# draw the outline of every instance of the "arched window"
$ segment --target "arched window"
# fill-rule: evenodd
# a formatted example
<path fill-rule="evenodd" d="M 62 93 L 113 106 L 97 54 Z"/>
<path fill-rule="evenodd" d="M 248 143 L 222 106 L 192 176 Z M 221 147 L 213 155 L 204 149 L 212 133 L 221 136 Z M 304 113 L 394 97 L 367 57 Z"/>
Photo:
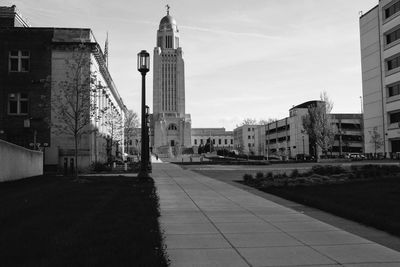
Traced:
<path fill-rule="evenodd" d="M 177 130 L 177 126 L 175 124 L 171 124 L 168 126 L 168 130 L 175 130 L 176 131 Z"/>

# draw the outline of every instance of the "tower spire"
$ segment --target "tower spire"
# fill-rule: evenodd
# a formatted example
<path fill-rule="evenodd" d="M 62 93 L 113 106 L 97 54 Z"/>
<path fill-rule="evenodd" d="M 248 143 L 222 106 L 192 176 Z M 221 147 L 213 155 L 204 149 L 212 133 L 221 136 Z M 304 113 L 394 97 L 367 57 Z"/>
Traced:
<path fill-rule="evenodd" d="M 167 11 L 167 15 L 169 15 L 169 11 L 170 7 L 167 3 L 166 7 Z"/>

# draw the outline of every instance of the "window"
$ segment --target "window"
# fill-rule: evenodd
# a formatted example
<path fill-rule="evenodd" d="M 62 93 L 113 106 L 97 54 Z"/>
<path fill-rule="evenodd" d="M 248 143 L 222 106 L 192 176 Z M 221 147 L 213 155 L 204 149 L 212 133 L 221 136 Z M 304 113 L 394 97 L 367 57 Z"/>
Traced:
<path fill-rule="evenodd" d="M 177 126 L 175 124 L 171 124 L 168 126 L 168 130 L 177 130 Z"/>
<path fill-rule="evenodd" d="M 30 56 L 29 51 L 13 50 L 9 52 L 9 71 L 12 72 L 28 72 L 29 70 L 29 66 Z"/>
<path fill-rule="evenodd" d="M 213 139 L 213 145 L 215 145 L 215 139 Z"/>
<path fill-rule="evenodd" d="M 389 114 L 390 124 L 397 123 L 399 123 L 400 121 L 400 111 L 397 111 L 397 112 Z"/>
<path fill-rule="evenodd" d="M 220 145 L 222 144 L 222 140 L 220 138 L 218 141 L 219 146 Z"/>
<path fill-rule="evenodd" d="M 251 147 L 251 143 L 248 143 L 248 147 Z"/>
<path fill-rule="evenodd" d="M 197 139 L 194 139 L 194 144 L 197 145 Z"/>
<path fill-rule="evenodd" d="M 400 56 L 396 56 L 396 57 L 389 60 L 387 60 L 387 70 L 389 71 L 393 69 L 398 68 L 400 65 Z"/>
<path fill-rule="evenodd" d="M 251 130 L 249 127 L 248 129 L 249 133 Z"/>
<path fill-rule="evenodd" d="M 390 17 L 400 11 L 400 3 L 398 0 L 397 2 L 385 9 L 384 12 L 385 19 L 389 18 Z"/>
<path fill-rule="evenodd" d="M 158 41 L 157 46 L 160 47 L 162 46 L 162 37 L 158 37 Z"/>
<path fill-rule="evenodd" d="M 249 134 L 248 139 L 251 139 L 251 136 Z"/>
<path fill-rule="evenodd" d="M 203 144 L 203 139 L 200 139 L 200 144 Z"/>
<path fill-rule="evenodd" d="M 172 36 L 166 36 L 165 40 L 166 42 L 165 48 L 172 48 Z"/>
<path fill-rule="evenodd" d="M 400 37 L 400 29 L 398 29 L 394 31 L 385 35 L 386 39 L 386 45 L 387 45 L 399 39 Z"/>
<path fill-rule="evenodd" d="M 388 96 L 390 97 L 398 95 L 400 95 L 400 84 L 393 84 L 395 85 L 390 85 L 386 88 L 388 88 Z"/>
<path fill-rule="evenodd" d="M 225 141 L 225 145 L 227 145 L 228 141 L 227 139 L 223 140 Z"/>
<path fill-rule="evenodd" d="M 12 93 L 8 95 L 8 113 L 11 115 L 21 115 L 28 114 L 28 95 L 25 93 Z"/>
<path fill-rule="evenodd" d="M 231 139 L 231 145 L 233 145 L 233 139 Z"/>

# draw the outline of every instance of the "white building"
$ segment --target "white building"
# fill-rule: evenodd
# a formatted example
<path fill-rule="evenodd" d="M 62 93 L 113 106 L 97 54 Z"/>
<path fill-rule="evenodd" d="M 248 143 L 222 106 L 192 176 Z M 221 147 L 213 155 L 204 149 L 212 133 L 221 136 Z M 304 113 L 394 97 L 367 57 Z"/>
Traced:
<path fill-rule="evenodd" d="M 235 128 L 233 132 L 234 140 L 234 150 L 241 154 L 254 155 L 256 154 L 256 130 L 259 125 L 242 125 L 242 126 Z"/>
<path fill-rule="evenodd" d="M 294 158 L 300 155 L 310 155 L 321 154 L 320 149 L 316 148 L 315 144 L 309 138 L 302 125 L 303 117 L 307 114 L 309 106 L 316 105 L 319 101 L 309 101 L 293 107 L 289 111 L 289 117 L 284 118 L 279 120 L 262 125 L 255 126 L 254 137 L 255 148 L 251 152 L 257 155 L 264 156 L 267 158 L 271 157 L 284 158 Z M 330 119 L 336 131 L 335 140 L 331 150 L 329 154 L 336 156 L 343 155 L 346 153 L 363 153 L 361 114 L 330 114 Z M 247 135 L 248 140 L 250 135 Z"/>
<path fill-rule="evenodd" d="M 379 135 L 379 139 L 383 142 L 382 146 L 377 148 L 377 152 L 383 155 L 389 156 L 396 152 L 400 152 L 400 2 L 397 0 L 380 0 L 378 5 L 360 17 L 360 29 L 362 69 L 365 142 L 365 153 L 375 153 L 376 146 L 372 140 L 371 135 L 375 128 Z"/>
<path fill-rule="evenodd" d="M 233 150 L 233 131 L 226 131 L 225 128 L 192 128 L 191 133 L 192 142 L 191 142 L 195 151 L 200 145 L 204 145 L 208 142 L 206 141 L 211 138 L 213 145 L 216 150 L 222 149 Z"/>
<path fill-rule="evenodd" d="M 153 111 L 151 145 L 153 148 L 153 152 L 160 154 L 166 154 L 174 147 L 191 147 L 191 121 L 190 114 L 185 114 L 185 81 L 183 52 L 179 43 L 180 39 L 179 32 L 175 19 L 170 15 L 168 10 L 167 15 L 161 19 L 157 35 L 157 45 L 154 50 L 153 97 Z"/>

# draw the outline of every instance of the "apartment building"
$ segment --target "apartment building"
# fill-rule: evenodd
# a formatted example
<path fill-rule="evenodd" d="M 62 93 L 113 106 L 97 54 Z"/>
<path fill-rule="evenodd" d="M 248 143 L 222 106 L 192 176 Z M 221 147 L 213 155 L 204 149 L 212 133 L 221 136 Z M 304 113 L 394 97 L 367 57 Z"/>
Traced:
<path fill-rule="evenodd" d="M 268 123 L 264 125 L 259 125 L 255 127 L 255 155 L 261 155 L 267 157 L 271 157 L 283 159 L 288 158 L 294 158 L 300 155 L 309 155 L 316 156 L 321 154 L 320 149 L 316 147 L 315 142 L 312 141 L 304 130 L 302 122 L 304 117 L 307 113 L 310 106 L 314 106 L 322 101 L 314 100 L 308 101 L 291 108 L 288 117 Z M 362 119 L 361 114 L 329 114 L 331 123 L 336 133 L 333 145 L 329 152 L 329 155 L 336 156 L 344 155 L 346 153 L 363 153 L 363 142 Z"/>
<path fill-rule="evenodd" d="M 234 150 L 235 150 L 240 154 L 255 155 L 257 154 L 256 147 L 256 130 L 259 125 L 246 125 L 248 124 L 240 126 L 234 129 L 233 134 L 233 138 Z"/>
<path fill-rule="evenodd" d="M 366 153 L 378 153 L 386 157 L 391 157 L 400 152 L 400 0 L 380 0 L 378 5 L 360 17 L 360 30 L 362 69 L 364 122 L 365 139 L 364 144 Z"/>

